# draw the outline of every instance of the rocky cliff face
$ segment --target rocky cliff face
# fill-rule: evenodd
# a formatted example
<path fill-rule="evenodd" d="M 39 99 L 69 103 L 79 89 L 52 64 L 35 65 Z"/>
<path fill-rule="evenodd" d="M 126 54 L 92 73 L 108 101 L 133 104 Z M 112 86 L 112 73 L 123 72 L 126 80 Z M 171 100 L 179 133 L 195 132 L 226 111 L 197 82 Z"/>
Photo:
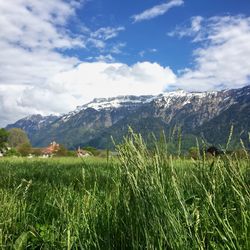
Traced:
<path fill-rule="evenodd" d="M 206 140 L 210 140 L 214 143 L 220 143 L 216 138 L 227 137 L 231 124 L 234 124 L 236 131 L 244 130 L 241 134 L 246 134 L 250 129 L 249 118 L 250 104 L 250 85 L 241 89 L 230 90 L 214 92 L 186 92 L 182 90 L 171 92 L 167 92 L 157 96 L 122 96 L 111 98 L 107 98 L 95 99 L 89 103 L 79 107 L 75 110 L 59 117 L 44 117 L 37 115 L 20 120 L 14 124 L 7 126 L 7 128 L 15 127 L 19 127 L 25 130 L 30 137 L 33 144 L 39 146 L 45 145 L 53 139 L 68 146 L 73 148 L 79 145 L 90 145 L 100 147 L 104 147 L 110 144 L 110 136 L 113 135 L 119 140 L 126 134 L 128 125 L 134 127 L 136 131 L 145 134 L 151 132 L 158 133 L 160 129 L 167 131 L 176 125 L 181 126 L 184 133 L 199 136 L 207 136 Z M 221 128 L 225 129 L 221 137 Z"/>

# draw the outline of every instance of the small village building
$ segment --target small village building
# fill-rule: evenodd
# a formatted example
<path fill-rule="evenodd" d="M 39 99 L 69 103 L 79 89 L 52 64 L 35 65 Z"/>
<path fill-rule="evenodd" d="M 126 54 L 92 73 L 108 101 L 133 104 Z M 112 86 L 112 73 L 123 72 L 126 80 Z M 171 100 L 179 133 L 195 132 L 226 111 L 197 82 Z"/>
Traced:
<path fill-rule="evenodd" d="M 50 157 L 54 155 L 60 148 L 60 145 L 58 144 L 54 141 L 52 142 L 51 142 L 49 146 L 43 149 L 42 150 L 42 155 L 45 157 Z"/>
<path fill-rule="evenodd" d="M 77 155 L 79 157 L 87 157 L 91 156 L 90 152 L 87 151 L 82 149 L 79 147 L 78 146 Z"/>

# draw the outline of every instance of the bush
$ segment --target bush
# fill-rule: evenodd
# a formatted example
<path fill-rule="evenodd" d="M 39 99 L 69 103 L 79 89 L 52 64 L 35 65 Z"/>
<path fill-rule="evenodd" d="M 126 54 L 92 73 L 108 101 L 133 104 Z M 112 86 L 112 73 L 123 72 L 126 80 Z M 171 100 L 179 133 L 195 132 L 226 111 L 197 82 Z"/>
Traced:
<path fill-rule="evenodd" d="M 71 150 L 67 152 L 67 156 L 70 157 L 77 157 L 77 155 L 76 151 L 71 151 Z"/>
<path fill-rule="evenodd" d="M 4 156 L 8 157 L 17 156 L 21 156 L 21 154 L 14 148 L 10 148 L 12 149 L 7 150 L 4 155 Z"/>
<path fill-rule="evenodd" d="M 17 151 L 22 155 L 20 156 L 27 156 L 32 153 L 32 148 L 30 144 L 31 143 L 25 143 L 23 144 L 22 144 L 17 147 Z"/>
<path fill-rule="evenodd" d="M 42 154 L 42 150 L 39 148 L 32 148 L 30 153 L 33 155 L 37 156 L 41 156 Z"/>
<path fill-rule="evenodd" d="M 100 150 L 95 149 L 97 148 L 86 146 L 88 147 L 83 147 L 83 150 L 90 152 L 93 156 L 98 156 L 100 152 L 98 151 Z"/>
<path fill-rule="evenodd" d="M 67 148 L 62 145 L 60 145 L 60 146 L 56 153 L 55 154 L 55 155 L 60 157 L 64 157 L 68 156 L 68 150 L 66 149 Z"/>
<path fill-rule="evenodd" d="M 192 147 L 189 149 L 188 156 L 194 159 L 198 159 L 200 154 L 199 149 L 196 147 Z"/>

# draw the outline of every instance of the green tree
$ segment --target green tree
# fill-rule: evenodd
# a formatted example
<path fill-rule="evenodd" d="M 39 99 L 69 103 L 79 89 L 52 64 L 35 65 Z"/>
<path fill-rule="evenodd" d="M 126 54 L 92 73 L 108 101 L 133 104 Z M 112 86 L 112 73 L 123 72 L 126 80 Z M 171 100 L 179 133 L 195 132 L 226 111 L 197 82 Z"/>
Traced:
<path fill-rule="evenodd" d="M 16 148 L 17 150 L 21 155 L 22 156 L 28 156 L 31 152 L 32 154 L 32 148 L 30 143 L 24 143 L 20 145 Z"/>
<path fill-rule="evenodd" d="M 24 144 L 30 144 L 30 142 L 27 135 L 25 131 L 19 128 L 13 128 L 9 130 L 8 142 L 7 140 L 9 146 L 15 148 L 16 148 Z"/>
<path fill-rule="evenodd" d="M 5 156 L 10 157 L 17 156 L 21 156 L 21 155 L 15 148 L 11 148 L 11 149 L 6 151 L 4 155 Z"/>
<path fill-rule="evenodd" d="M 7 130 L 6 132 L 6 130 L 2 128 L 1 130 L 0 128 L 0 150 L 4 149 L 6 148 L 6 144 L 8 139 L 9 134 Z"/>
<path fill-rule="evenodd" d="M 56 156 L 68 156 L 68 150 L 62 145 L 60 145 L 60 146 L 57 152 L 56 151 Z"/>

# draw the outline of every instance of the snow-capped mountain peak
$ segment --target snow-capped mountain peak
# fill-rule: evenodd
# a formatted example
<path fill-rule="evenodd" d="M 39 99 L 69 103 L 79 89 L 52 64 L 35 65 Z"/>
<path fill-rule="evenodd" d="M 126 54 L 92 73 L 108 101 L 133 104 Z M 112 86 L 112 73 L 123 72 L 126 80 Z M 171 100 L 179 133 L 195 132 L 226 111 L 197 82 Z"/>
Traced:
<path fill-rule="evenodd" d="M 69 120 L 72 117 L 89 108 L 93 109 L 97 111 L 106 110 L 110 110 L 120 108 L 122 107 L 127 108 L 134 108 L 139 106 L 143 104 L 151 102 L 155 97 L 156 96 L 151 95 L 137 96 L 130 95 L 126 96 L 121 96 L 106 98 L 96 98 L 94 99 L 90 102 L 81 106 L 77 106 L 77 108 L 73 111 L 65 115 L 63 115 L 61 119 L 65 122 Z"/>
<path fill-rule="evenodd" d="M 146 96 L 121 96 L 109 98 L 99 98 L 76 108 L 75 110 L 59 117 L 54 117 L 30 116 L 24 119 L 19 120 L 14 124 L 7 126 L 7 128 L 19 127 L 26 131 L 35 145 L 45 145 L 53 139 L 71 147 L 82 144 L 106 147 L 103 143 L 107 143 L 113 134 L 119 136 L 124 135 L 128 126 L 134 127 L 143 133 L 154 132 L 158 132 L 162 129 L 167 131 L 176 125 L 181 125 L 184 131 L 192 134 L 201 134 L 210 139 L 213 138 L 216 142 L 222 131 L 228 131 L 232 123 L 238 131 L 249 131 L 250 93 L 250 85 L 240 89 L 232 89 L 224 91 L 212 92 L 188 92 L 181 90 L 167 92 L 154 96 L 150 95 Z"/>
<path fill-rule="evenodd" d="M 135 96 L 129 95 L 131 96 L 119 96 L 111 98 L 103 98 L 95 99 L 91 102 L 87 104 L 82 106 L 83 109 L 92 108 L 98 110 L 107 109 L 118 108 L 124 106 L 124 107 L 127 106 L 136 105 L 146 103 L 151 101 L 154 96 Z"/>
<path fill-rule="evenodd" d="M 66 122 L 79 113 L 90 108 L 98 111 L 111 110 L 121 108 L 133 109 L 147 103 L 153 102 L 157 104 L 162 105 L 166 108 L 172 105 L 178 101 L 178 104 L 183 106 L 191 102 L 193 98 L 203 99 L 209 96 L 210 98 L 216 95 L 219 92 L 188 92 L 179 88 L 178 90 L 167 92 L 162 93 L 158 95 L 148 95 L 136 96 L 132 95 L 112 97 L 108 98 L 96 98 L 92 100 L 92 101 L 81 106 L 77 106 L 75 110 L 64 115 L 60 118 L 64 122 Z"/>

